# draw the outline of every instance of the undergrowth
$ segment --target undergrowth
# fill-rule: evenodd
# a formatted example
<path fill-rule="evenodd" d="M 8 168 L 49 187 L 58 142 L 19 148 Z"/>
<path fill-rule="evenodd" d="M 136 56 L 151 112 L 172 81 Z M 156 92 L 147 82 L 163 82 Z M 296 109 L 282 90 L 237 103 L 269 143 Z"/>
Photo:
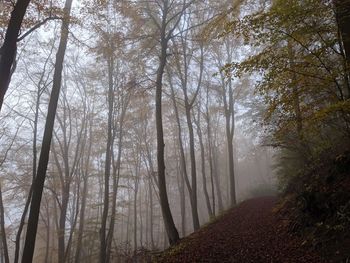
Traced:
<path fill-rule="evenodd" d="M 281 203 L 279 205 L 279 214 L 284 218 L 288 218 L 290 231 L 301 236 L 304 240 L 303 245 L 312 247 L 323 257 L 334 262 L 350 262 L 350 157 L 350 151 L 346 151 L 332 159 L 321 159 L 308 169 L 300 172 L 289 181 L 285 189 Z"/>

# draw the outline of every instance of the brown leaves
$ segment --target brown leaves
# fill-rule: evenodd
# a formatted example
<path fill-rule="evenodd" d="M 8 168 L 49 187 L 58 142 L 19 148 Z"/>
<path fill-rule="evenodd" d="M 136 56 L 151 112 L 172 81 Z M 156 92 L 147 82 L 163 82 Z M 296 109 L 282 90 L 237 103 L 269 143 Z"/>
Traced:
<path fill-rule="evenodd" d="M 158 262 L 261 262 L 298 262 L 319 263 L 323 262 L 320 258 L 311 251 L 299 245 L 304 241 L 288 234 L 288 226 L 272 210 L 276 200 L 272 197 L 262 197 L 243 202 L 238 207 L 234 208 L 215 222 L 205 227 L 185 238 L 176 246 L 164 252 Z"/>
<path fill-rule="evenodd" d="M 26 14 L 22 23 L 21 33 L 25 32 L 37 24 L 49 17 L 62 17 L 62 9 L 60 6 L 60 1 L 54 0 L 56 1 L 42 0 L 32 0 L 27 10 Z M 9 1 L 0 1 L 0 45 L 1 45 L 4 35 L 6 31 L 11 13 L 13 9 L 13 4 Z"/>

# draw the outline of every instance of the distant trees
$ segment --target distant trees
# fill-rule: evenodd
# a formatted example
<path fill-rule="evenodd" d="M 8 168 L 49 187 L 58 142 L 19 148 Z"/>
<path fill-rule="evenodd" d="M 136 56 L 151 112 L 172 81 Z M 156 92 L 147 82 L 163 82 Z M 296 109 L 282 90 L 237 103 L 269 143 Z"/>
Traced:
<path fill-rule="evenodd" d="M 229 71 L 219 70 L 237 58 L 231 38 L 223 44 L 211 36 L 222 30 L 208 33 L 205 27 L 211 20 L 213 26 L 227 8 L 227 2 L 173 1 L 86 1 L 84 7 L 71 11 L 71 0 L 67 0 L 60 32 L 58 22 L 52 23 L 55 27 L 44 27 L 32 32 L 38 19 L 30 19 L 24 24 L 31 36 L 21 48 L 21 55 L 17 60 L 17 71 L 12 80 L 13 90 L 0 117 L 5 124 L 0 130 L 0 159 L 0 171 L 3 206 L 0 215 L 11 217 L 11 222 L 2 225 L 7 238 L 16 235 L 15 248 L 8 246 L 9 259 L 14 254 L 15 262 L 44 261 L 57 260 L 61 262 L 106 262 L 138 260 L 142 250 L 163 248 L 178 241 L 180 227 L 182 236 L 199 228 L 200 224 L 224 209 L 235 198 L 241 198 L 244 190 L 232 188 L 244 181 L 248 185 L 249 172 L 232 174 L 234 162 L 238 171 L 245 159 L 244 151 L 247 145 L 233 142 L 242 140 L 243 118 L 242 113 L 246 108 L 239 97 L 240 83 Z M 46 3 L 34 0 L 29 7 L 39 11 Z M 22 215 L 12 214 L 14 204 L 24 210 Z M 44 11 L 37 16 L 50 16 L 50 12 Z M 1 250 L 3 260 L 6 254 L 4 245 Z M 255 137 L 248 146 L 258 144 Z M 51 10 L 58 14 L 53 1 Z M 51 57 L 56 51 L 56 61 Z M 39 163 L 36 155 L 40 149 Z M 29 206 L 30 214 L 26 225 Z M 14 192 L 18 198 L 13 201 Z M 22 33 L 19 39 L 28 34 Z M 54 88 L 49 92 L 50 84 Z M 225 128 L 228 122 L 229 132 Z"/>
<path fill-rule="evenodd" d="M 250 43 L 258 48 L 252 56 L 240 63 L 231 63 L 229 67 L 238 77 L 247 74 L 257 74 L 260 78 L 256 85 L 256 90 L 263 99 L 267 108 L 264 113 L 264 123 L 268 129 L 268 133 L 265 139 L 265 143 L 280 148 L 279 172 L 285 182 L 293 178 L 296 169 L 302 169 L 318 162 L 323 155 L 329 155 L 338 152 L 349 133 L 349 87 L 348 66 L 344 40 L 339 37 L 338 30 L 342 31 L 342 25 L 339 21 L 340 9 L 334 15 L 332 3 L 309 0 L 305 2 L 285 1 L 275 1 L 271 7 L 262 12 L 251 13 L 240 20 L 233 21 L 228 26 L 236 36 L 242 36 Z M 336 6 L 342 1 L 335 1 Z"/>
<path fill-rule="evenodd" d="M 225 126 L 227 147 L 228 159 L 229 170 L 228 172 L 229 176 L 230 188 L 230 203 L 233 207 L 236 203 L 236 182 L 235 178 L 234 157 L 234 136 L 236 125 L 235 114 L 235 110 L 236 100 L 239 93 L 238 90 L 234 90 L 233 76 L 229 72 L 224 70 L 226 65 L 230 65 L 234 59 L 234 53 L 235 49 L 234 42 L 231 38 L 224 38 L 223 41 L 223 47 L 221 48 L 214 49 L 213 55 L 215 63 L 217 68 L 220 73 L 220 86 L 219 95 L 223 103 L 223 110 L 225 118 Z"/>

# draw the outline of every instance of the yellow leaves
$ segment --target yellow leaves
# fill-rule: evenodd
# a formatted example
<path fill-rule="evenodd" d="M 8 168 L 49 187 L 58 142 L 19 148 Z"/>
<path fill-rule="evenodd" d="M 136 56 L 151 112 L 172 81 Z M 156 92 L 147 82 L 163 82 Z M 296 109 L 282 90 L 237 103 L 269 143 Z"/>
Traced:
<path fill-rule="evenodd" d="M 350 100 L 345 100 L 347 101 L 341 101 L 334 103 L 330 104 L 319 110 L 315 112 L 311 119 L 312 121 L 316 122 L 320 122 L 325 120 L 332 115 L 338 114 L 342 114 L 350 118 Z"/>

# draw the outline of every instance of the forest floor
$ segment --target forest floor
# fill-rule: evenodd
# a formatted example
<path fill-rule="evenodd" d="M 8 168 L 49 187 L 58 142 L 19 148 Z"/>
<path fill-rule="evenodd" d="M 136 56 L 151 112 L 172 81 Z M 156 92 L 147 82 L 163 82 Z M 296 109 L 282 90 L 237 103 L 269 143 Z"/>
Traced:
<path fill-rule="evenodd" d="M 325 262 L 313 251 L 309 248 L 302 245 L 304 240 L 288 232 L 288 222 L 280 217 L 273 209 L 278 199 L 274 197 L 261 197 L 249 200 L 243 202 L 236 207 L 228 211 L 214 221 L 201 228 L 200 230 L 182 239 L 179 244 L 166 250 L 158 257 L 154 259 L 154 262 L 165 262 L 169 263 L 176 262 L 182 263 L 222 262 L 253 262 L 257 263 L 272 262 L 279 262 L 284 263 L 291 262 L 295 263 L 299 262 L 318 263 Z"/>

